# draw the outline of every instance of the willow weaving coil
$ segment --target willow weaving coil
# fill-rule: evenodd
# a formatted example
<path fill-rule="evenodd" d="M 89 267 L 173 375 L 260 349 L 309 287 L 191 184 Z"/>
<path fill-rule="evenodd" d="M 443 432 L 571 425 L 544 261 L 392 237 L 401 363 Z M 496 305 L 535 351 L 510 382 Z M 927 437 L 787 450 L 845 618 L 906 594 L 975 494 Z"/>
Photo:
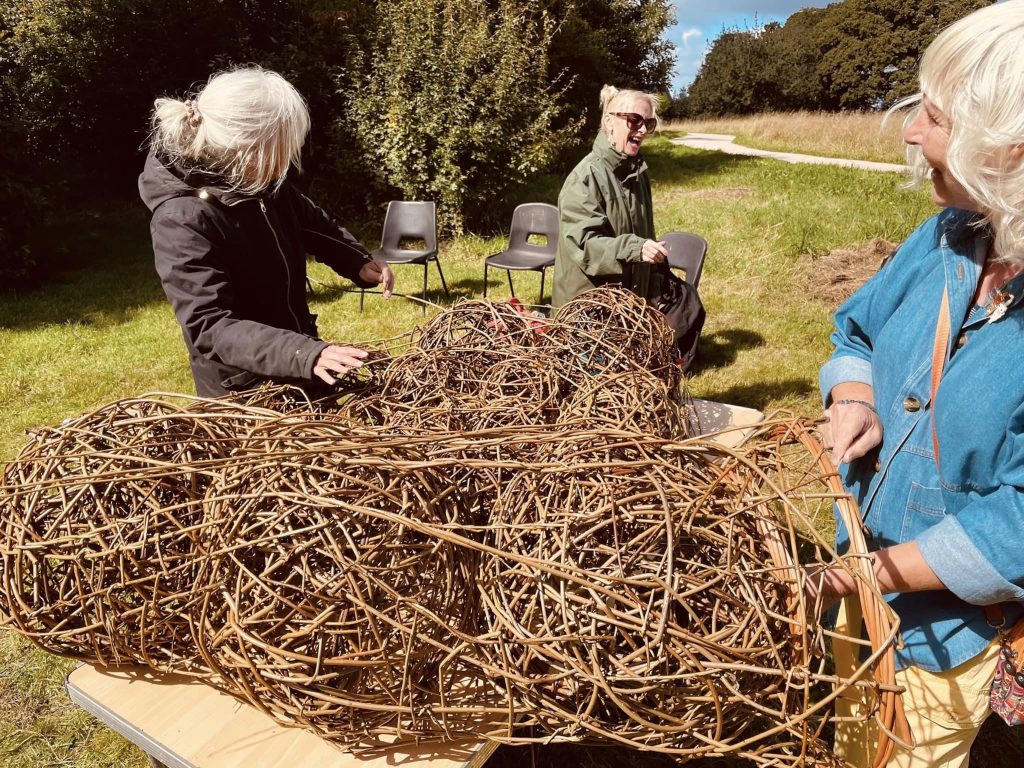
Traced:
<path fill-rule="evenodd" d="M 565 304 L 554 319 L 542 321 L 505 302 L 465 301 L 431 319 L 409 337 L 407 348 L 375 369 L 375 387 L 368 387 L 342 405 L 341 413 L 357 422 L 390 428 L 407 434 L 446 431 L 470 431 L 503 425 L 541 425 L 580 419 L 597 424 L 678 437 L 686 434 L 687 422 L 679 410 L 686 399 L 679 387 L 679 368 L 672 363 L 672 331 L 663 316 L 633 294 L 610 286 L 588 291 Z"/>
<path fill-rule="evenodd" d="M 837 555 L 816 531 L 835 503 L 854 528 L 860 520 L 818 444 L 792 419 L 767 424 L 737 450 L 699 439 L 669 439 L 675 424 L 685 423 L 659 317 L 606 289 L 577 307 L 582 329 L 557 318 L 542 328 L 515 309 L 458 305 L 378 360 L 339 411 L 274 390 L 253 394 L 245 404 L 173 397 L 118 402 L 52 430 L 42 430 L 5 471 L 0 526 L 1 608 L 7 622 L 48 650 L 105 664 L 132 662 L 196 675 L 262 708 L 284 723 L 303 725 L 349 746 L 368 746 L 380 738 L 447 739 L 474 736 L 512 743 L 565 741 L 626 744 L 687 759 L 732 755 L 766 766 L 826 764 L 831 701 L 852 685 L 875 697 L 879 722 L 905 742 L 891 656 L 896 624 L 857 552 L 847 560 L 869 617 L 871 649 L 857 676 L 839 680 L 825 665 L 825 633 L 804 597 L 802 563 L 833 562 Z M 261 406 L 287 401 L 283 414 Z"/>
<path fill-rule="evenodd" d="M 187 605 L 194 597 L 195 550 L 192 532 L 203 521 L 202 501 L 219 463 L 236 449 L 241 437 L 257 422 L 278 417 L 274 412 L 221 402 L 146 398 L 119 402 L 50 430 L 41 430 L 6 470 L 3 499 L 4 545 L 0 562 L 0 603 L 19 631 L 32 638 L 45 637 L 44 646 L 58 653 L 95 659 L 105 664 L 142 663 L 158 669 L 186 671 L 196 654 L 187 623 Z"/>

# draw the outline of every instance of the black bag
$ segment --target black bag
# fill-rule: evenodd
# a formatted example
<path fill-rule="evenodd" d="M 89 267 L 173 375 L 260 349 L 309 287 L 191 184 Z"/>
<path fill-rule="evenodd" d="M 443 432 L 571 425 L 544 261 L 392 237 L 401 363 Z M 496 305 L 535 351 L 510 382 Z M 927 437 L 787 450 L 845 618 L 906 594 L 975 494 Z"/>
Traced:
<path fill-rule="evenodd" d="M 685 372 L 697 357 L 699 337 L 705 321 L 706 313 L 696 289 L 689 283 L 682 280 L 663 265 L 660 269 L 652 264 L 634 263 L 631 270 L 630 288 L 665 315 L 675 334 L 674 345 L 679 364 Z"/>

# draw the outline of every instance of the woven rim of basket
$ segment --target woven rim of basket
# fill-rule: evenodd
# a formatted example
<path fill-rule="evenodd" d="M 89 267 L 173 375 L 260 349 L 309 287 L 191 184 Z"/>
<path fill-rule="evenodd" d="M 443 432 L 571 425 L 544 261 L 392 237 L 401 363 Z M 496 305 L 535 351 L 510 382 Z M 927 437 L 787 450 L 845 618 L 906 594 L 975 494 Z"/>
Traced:
<path fill-rule="evenodd" d="M 875 716 L 879 729 L 879 740 L 872 764 L 873 768 L 880 768 L 887 765 L 897 744 L 910 748 L 914 747 L 913 737 L 905 713 L 901 693 L 895 679 L 895 644 L 898 636 L 899 620 L 882 596 L 874 571 L 866 541 L 861 513 L 856 501 L 846 492 L 838 472 L 822 443 L 801 424 L 793 426 L 793 435 L 815 458 L 816 463 L 836 500 L 836 507 L 849 534 L 850 546 L 847 556 L 840 562 L 854 574 L 863 618 L 872 652 L 857 670 L 855 677 L 859 678 L 868 667 L 874 666 L 874 678 L 879 687 L 879 706 Z M 837 697 L 847 686 L 837 685 L 832 697 Z"/>

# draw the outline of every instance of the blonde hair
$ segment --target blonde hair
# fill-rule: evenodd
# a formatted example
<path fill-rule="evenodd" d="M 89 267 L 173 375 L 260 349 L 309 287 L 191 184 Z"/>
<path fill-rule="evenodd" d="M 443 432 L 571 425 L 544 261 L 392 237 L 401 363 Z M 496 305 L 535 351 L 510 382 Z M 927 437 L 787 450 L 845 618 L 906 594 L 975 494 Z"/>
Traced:
<path fill-rule="evenodd" d="M 1024 144 L 1024 0 L 1009 0 L 977 10 L 949 26 L 937 36 L 922 56 L 919 79 L 921 92 L 894 105 L 892 111 L 916 105 L 906 119 L 913 122 L 921 108 L 923 94 L 951 121 L 946 163 L 949 172 L 975 201 L 995 236 L 995 251 L 1001 259 L 1024 264 L 1024 169 L 1019 150 Z M 926 178 L 930 169 L 919 146 L 907 146 L 907 158 L 917 185 Z"/>
<path fill-rule="evenodd" d="M 602 111 L 602 129 L 606 126 L 607 116 L 623 104 L 631 102 L 636 99 L 645 100 L 650 106 L 652 116 L 655 120 L 659 120 L 657 110 L 662 98 L 658 95 L 631 89 L 620 89 L 612 85 L 605 84 L 602 88 L 600 94 L 600 104 Z"/>
<path fill-rule="evenodd" d="M 270 188 L 277 189 L 283 182 L 292 164 L 301 170 L 301 150 L 309 131 L 310 121 L 305 101 L 295 88 L 277 73 L 255 66 L 218 73 L 212 76 L 204 87 L 189 99 L 158 98 L 154 103 L 150 144 L 167 159 L 223 176 L 234 190 L 255 194 Z"/>

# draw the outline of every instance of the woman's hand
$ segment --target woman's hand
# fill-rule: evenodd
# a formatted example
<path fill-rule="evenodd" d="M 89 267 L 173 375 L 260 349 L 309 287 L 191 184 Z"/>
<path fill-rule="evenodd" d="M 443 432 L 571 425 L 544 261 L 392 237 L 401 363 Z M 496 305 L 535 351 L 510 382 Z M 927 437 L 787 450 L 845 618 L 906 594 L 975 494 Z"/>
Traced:
<path fill-rule="evenodd" d="M 872 552 L 868 555 L 879 590 L 883 594 L 946 590 L 946 586 L 931 568 L 924 558 L 916 541 L 909 541 Z M 804 596 L 809 606 L 813 606 L 820 600 L 820 608 L 824 611 L 840 599 L 856 592 L 858 587 L 852 571 L 839 565 L 807 570 L 804 585 Z"/>
<path fill-rule="evenodd" d="M 643 242 L 641 253 L 641 261 L 648 263 L 663 263 L 668 257 L 668 251 L 664 242 L 648 239 Z"/>
<path fill-rule="evenodd" d="M 313 373 L 327 384 L 334 384 L 337 378 L 344 375 L 350 371 L 361 367 L 368 353 L 358 348 L 330 345 L 322 350 L 314 366 Z"/>
<path fill-rule="evenodd" d="M 360 269 L 359 278 L 364 281 L 379 284 L 382 288 L 382 294 L 385 299 L 389 298 L 392 293 L 394 285 L 394 277 L 392 272 L 386 263 L 381 261 L 371 260 Z"/>
<path fill-rule="evenodd" d="M 832 450 L 833 463 L 847 463 L 864 455 L 881 443 L 883 436 L 883 426 L 874 405 L 874 392 L 869 384 L 852 381 L 838 384 L 829 392 L 833 404 L 824 413 L 825 421 L 820 428 L 824 448 Z"/>
<path fill-rule="evenodd" d="M 856 589 L 856 584 L 852 575 L 842 567 L 828 567 L 819 569 L 807 571 L 804 583 L 804 599 L 809 609 L 823 613 L 844 597 L 853 593 Z"/>
<path fill-rule="evenodd" d="M 832 449 L 832 459 L 835 464 L 848 463 L 863 456 L 881 443 L 883 435 L 883 427 L 877 412 L 871 407 L 863 402 L 837 400 L 825 412 L 826 422 L 820 427 L 824 446 Z"/>

